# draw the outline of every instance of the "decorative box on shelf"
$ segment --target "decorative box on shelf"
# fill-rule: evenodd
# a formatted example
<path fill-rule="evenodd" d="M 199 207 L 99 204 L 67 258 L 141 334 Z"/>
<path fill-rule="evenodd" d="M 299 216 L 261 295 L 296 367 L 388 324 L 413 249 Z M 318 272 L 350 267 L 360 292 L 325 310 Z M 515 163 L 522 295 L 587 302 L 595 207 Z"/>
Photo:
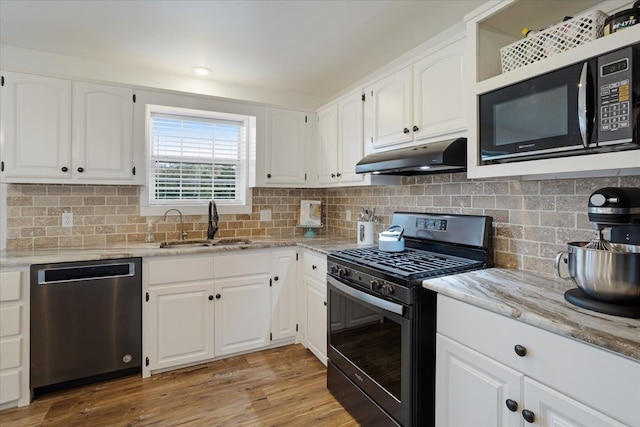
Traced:
<path fill-rule="evenodd" d="M 300 223 L 296 226 L 299 228 L 306 228 L 307 230 L 304 236 L 307 237 L 316 237 L 315 229 L 319 229 L 323 227 L 321 220 L 322 212 L 321 208 L 322 204 L 320 200 L 301 200 L 300 217 Z"/>
<path fill-rule="evenodd" d="M 524 39 L 515 42 L 500 49 L 502 72 L 504 73 L 570 49 L 598 38 L 602 36 L 605 22 L 608 15 L 600 11 L 592 11 L 575 17 L 530 35 Z"/>

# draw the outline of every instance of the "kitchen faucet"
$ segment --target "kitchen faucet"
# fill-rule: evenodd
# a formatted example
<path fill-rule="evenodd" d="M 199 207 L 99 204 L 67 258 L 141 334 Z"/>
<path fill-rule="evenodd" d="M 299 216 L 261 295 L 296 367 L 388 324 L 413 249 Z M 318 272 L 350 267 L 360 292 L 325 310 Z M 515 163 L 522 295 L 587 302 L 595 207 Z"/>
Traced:
<path fill-rule="evenodd" d="M 213 198 L 209 203 L 209 211 L 208 213 L 209 217 L 207 235 L 207 239 L 214 239 L 215 235 L 219 228 L 218 225 L 219 218 L 218 216 L 217 207 Z"/>
<path fill-rule="evenodd" d="M 164 213 L 164 219 L 166 222 L 167 215 L 169 212 L 174 211 L 178 213 L 180 218 L 180 227 L 179 240 L 184 240 L 185 234 L 183 228 L 183 217 L 181 211 L 177 209 L 173 208 L 168 210 Z"/>

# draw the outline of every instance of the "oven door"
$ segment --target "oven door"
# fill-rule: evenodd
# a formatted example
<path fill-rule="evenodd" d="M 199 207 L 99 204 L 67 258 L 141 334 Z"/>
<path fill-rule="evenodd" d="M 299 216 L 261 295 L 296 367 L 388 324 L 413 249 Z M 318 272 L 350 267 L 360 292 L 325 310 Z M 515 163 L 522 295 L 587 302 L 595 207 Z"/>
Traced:
<path fill-rule="evenodd" d="M 351 382 L 401 425 L 411 425 L 411 395 L 412 385 L 411 365 L 412 308 L 380 298 L 357 289 L 331 275 L 327 275 L 328 307 L 328 358 Z"/>

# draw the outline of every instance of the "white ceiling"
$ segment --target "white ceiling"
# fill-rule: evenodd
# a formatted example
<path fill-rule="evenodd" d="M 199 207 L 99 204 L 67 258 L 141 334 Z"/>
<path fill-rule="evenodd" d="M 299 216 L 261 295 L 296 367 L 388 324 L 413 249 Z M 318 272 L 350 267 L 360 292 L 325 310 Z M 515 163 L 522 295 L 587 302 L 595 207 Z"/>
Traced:
<path fill-rule="evenodd" d="M 127 1 L 105 0 L 82 1 L 74 0 L 0 0 L 0 44 L 182 75 L 191 74 L 193 66 L 206 66 L 214 71 L 208 78 L 221 82 L 329 98 L 392 60 L 460 21 L 465 14 L 482 4 L 484 0 L 415 1 L 403 0 L 332 0 L 328 1 L 222 0 L 131 0 Z"/>

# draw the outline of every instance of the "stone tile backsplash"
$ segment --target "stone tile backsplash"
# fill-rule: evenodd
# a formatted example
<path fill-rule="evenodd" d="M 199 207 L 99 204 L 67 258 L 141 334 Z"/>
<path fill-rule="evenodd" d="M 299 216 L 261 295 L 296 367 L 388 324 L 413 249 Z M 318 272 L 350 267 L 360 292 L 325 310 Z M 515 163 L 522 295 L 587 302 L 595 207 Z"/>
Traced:
<path fill-rule="evenodd" d="M 154 242 L 177 239 L 179 235 L 179 216 L 170 214 L 165 222 L 162 217 L 142 217 L 139 213 L 139 188 L 134 186 L 48 185 L 25 185 L 11 184 L 7 192 L 7 249 L 23 249 L 91 246 L 122 243 L 143 242 L 146 236 L 147 220 L 153 222 Z M 299 222 L 300 200 L 322 200 L 325 206 L 324 190 L 302 189 L 276 189 L 258 188 L 253 190 L 253 205 L 251 214 L 220 215 L 218 237 L 292 236 L 304 234 L 305 230 L 295 227 Z M 206 238 L 208 216 L 204 215 L 184 215 L 183 224 L 188 239 Z M 62 212 L 73 212 L 73 227 L 61 227 Z M 260 221 L 260 210 L 271 209 L 271 221 Z"/>
<path fill-rule="evenodd" d="M 434 212 L 488 215 L 493 217 L 494 262 L 498 266 L 551 273 L 555 254 L 566 247 L 567 242 L 588 240 L 594 235 L 586 213 L 588 197 L 595 189 L 610 186 L 640 187 L 640 176 L 521 181 L 504 179 L 486 180 L 467 180 L 465 173 L 404 177 L 402 184 L 393 186 L 336 188 L 328 189 L 287 189 L 257 188 L 253 190 L 252 214 L 221 215 L 219 237 L 302 236 L 305 230 L 296 227 L 299 221 L 300 201 L 306 199 L 321 200 L 323 204 L 323 223 L 327 225 L 318 234 L 356 239 L 356 224 L 361 207 L 375 207 L 380 221 L 376 226 L 376 233 L 391 225 L 391 215 L 395 211 Z M 144 241 L 147 220 L 154 222 L 154 239 L 158 241 L 178 238 L 178 216 L 171 216 L 164 222 L 161 217 L 146 218 L 139 215 L 139 187 L 126 186 L 48 185 L 12 185 L 8 186 L 7 205 L 7 249 L 22 249 L 88 246 Z M 206 238 L 207 216 L 188 216 L 183 219 L 188 238 Z M 61 227 L 61 212 L 73 212 L 75 224 L 70 228 Z M 272 210 L 272 220 L 260 222 L 260 210 Z M 350 210 L 350 220 L 345 219 Z"/>

